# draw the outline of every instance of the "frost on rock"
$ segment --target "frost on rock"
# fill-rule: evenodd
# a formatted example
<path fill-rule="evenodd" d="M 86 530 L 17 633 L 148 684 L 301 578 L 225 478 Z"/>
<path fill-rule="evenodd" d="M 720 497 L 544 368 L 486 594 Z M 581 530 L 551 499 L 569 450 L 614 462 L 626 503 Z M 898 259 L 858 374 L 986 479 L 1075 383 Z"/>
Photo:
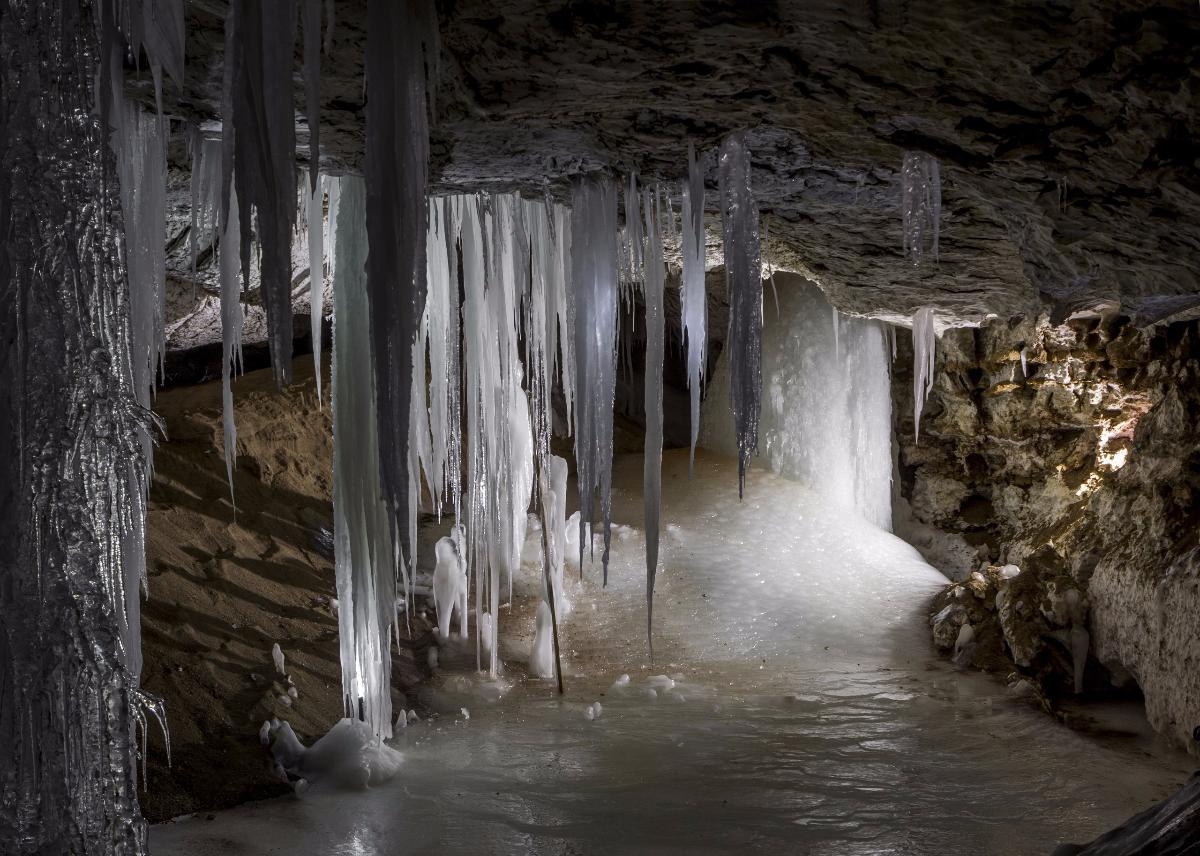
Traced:
<path fill-rule="evenodd" d="M 719 179 L 726 273 L 730 308 L 728 347 L 730 351 L 730 391 L 739 461 L 739 496 L 743 494 L 746 470 L 757 449 L 761 388 L 762 291 L 757 208 L 754 202 L 751 185 L 751 163 L 744 132 L 737 132 L 726 137 L 719 151 Z"/>
<path fill-rule="evenodd" d="M 932 388 L 936 350 L 936 334 L 934 324 L 934 313 L 932 307 L 924 307 L 915 313 L 912 320 L 912 328 L 914 363 L 913 368 L 914 422 L 914 441 L 919 440 L 920 419 L 927 396 Z"/>
<path fill-rule="evenodd" d="M 586 180 L 576 183 L 572 193 L 571 241 L 572 285 L 574 296 L 576 391 L 575 446 L 580 506 L 580 566 L 586 542 L 582 529 L 595 519 L 596 492 L 599 490 L 604 537 L 603 564 L 606 584 L 611 532 L 611 472 L 613 445 L 613 415 L 617 354 L 617 191 L 610 180 Z"/>
<path fill-rule="evenodd" d="M 692 470 L 700 422 L 700 402 L 706 362 L 707 332 L 707 299 L 705 291 L 705 250 L 704 201 L 705 197 L 703 172 L 696 160 L 694 146 L 689 145 L 689 162 L 688 177 L 683 187 L 682 212 L 682 317 L 687 349 L 687 372 L 691 410 L 691 433 L 689 474 Z"/>
<path fill-rule="evenodd" d="M 927 245 L 936 262 L 939 254 L 939 238 L 941 207 L 941 190 L 940 167 L 936 158 L 920 152 L 905 152 L 901 172 L 901 203 L 903 234 L 903 251 L 910 256 L 913 265 L 919 265 L 923 260 Z"/>
<path fill-rule="evenodd" d="M 335 207 L 331 206 L 334 270 L 334 324 L 332 390 L 334 462 L 335 567 L 339 606 L 338 614 L 344 703 L 348 717 L 364 719 L 376 735 L 391 737 L 390 660 L 390 631 L 395 619 L 397 564 L 392 532 L 392 518 L 382 492 L 376 427 L 374 370 L 368 334 L 369 316 L 366 276 L 367 233 L 365 184 L 361 178 L 340 178 Z"/>
<path fill-rule="evenodd" d="M 658 559 L 661 494 L 661 472 L 663 437 L 663 377 L 665 353 L 665 322 L 663 309 L 665 274 L 659 212 L 651 197 L 650 191 L 646 189 L 643 201 L 646 241 L 644 260 L 644 286 L 646 337 L 644 403 L 646 426 L 644 452 L 644 502 L 647 620 L 647 642 L 652 657 L 653 598 Z"/>
<path fill-rule="evenodd" d="M 239 207 L 243 282 L 249 282 L 253 238 L 257 236 L 260 252 L 261 300 L 267 320 L 269 348 L 275 380 L 281 386 L 291 382 L 292 335 L 291 284 L 292 280 L 291 243 L 296 205 L 295 126 L 292 93 L 297 0 L 265 4 L 240 0 L 233 3 L 227 22 L 226 63 L 234 70 L 231 85 L 234 172 L 233 185 Z"/>
<path fill-rule="evenodd" d="M 0 151 L 5 223 L 0 252 L 7 306 L 0 316 L 0 506 L 0 725 L 0 848 L 7 853 L 144 854 L 146 829 L 137 804 L 135 728 L 141 699 L 132 651 L 139 648 L 136 583 L 128 579 L 141 545 L 139 492 L 145 484 L 148 414 L 138 401 L 138 387 L 147 376 L 134 380 L 132 283 L 121 266 L 122 205 L 117 162 L 110 147 L 129 144 L 133 131 L 110 94 L 120 88 L 121 52 L 115 19 L 97 21 L 98 6 L 63 0 L 8 4 L 0 16 L 0 40 L 5 46 L 0 73 L 0 98 L 11 144 Z M 146 189 L 153 194 L 161 177 L 151 159 Z M 141 343 L 153 349 L 153 334 Z"/>

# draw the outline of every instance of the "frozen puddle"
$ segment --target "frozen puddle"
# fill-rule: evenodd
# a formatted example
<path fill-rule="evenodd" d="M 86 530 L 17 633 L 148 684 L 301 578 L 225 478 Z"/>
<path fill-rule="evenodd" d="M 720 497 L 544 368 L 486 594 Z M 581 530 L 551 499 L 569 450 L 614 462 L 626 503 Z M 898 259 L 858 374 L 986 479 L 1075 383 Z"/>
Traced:
<path fill-rule="evenodd" d="M 1092 741 L 1005 697 L 1004 689 L 983 676 L 957 674 L 934 658 L 925 624 L 925 603 L 942 580 L 910 547 L 788 481 L 754 470 L 739 504 L 734 463 L 698 455 L 695 481 L 688 482 L 686 452 L 664 457 L 662 562 L 656 596 L 655 664 L 646 659 L 639 457 L 618 461 L 614 505 L 615 528 L 609 587 L 601 590 L 599 564 L 585 569 L 586 582 L 567 587 L 575 608 L 562 627 L 566 697 L 559 700 L 549 682 L 531 680 L 512 658 L 532 637 L 532 611 L 524 608 L 502 628 L 508 670 L 502 682 L 489 685 L 447 670 L 427 691 L 427 704 L 443 713 L 403 730 L 394 744 L 405 756 L 397 779 L 368 791 L 311 790 L 305 798 L 268 801 L 152 829 L 152 853 L 197 856 L 222 854 L 579 853 L 800 852 L 810 854 L 1047 854 L 1061 841 L 1090 839 L 1178 787 L 1188 775 L 1186 758 Z M 532 591 L 532 562 L 523 585 Z"/>

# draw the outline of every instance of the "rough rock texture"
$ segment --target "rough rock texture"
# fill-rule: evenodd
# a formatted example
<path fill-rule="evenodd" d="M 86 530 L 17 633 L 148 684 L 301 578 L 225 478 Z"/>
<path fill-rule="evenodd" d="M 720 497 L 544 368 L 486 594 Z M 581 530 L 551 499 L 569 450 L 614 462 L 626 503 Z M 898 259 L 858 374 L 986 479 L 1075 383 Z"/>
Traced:
<path fill-rule="evenodd" d="M 710 190 L 715 188 L 715 145 L 730 130 L 749 128 L 755 191 L 771 233 L 777 263 L 816 279 L 840 310 L 905 318 L 922 305 L 935 305 L 944 321 L 1034 315 L 1044 301 L 1061 317 L 1082 305 L 1117 304 L 1140 321 L 1196 306 L 1200 280 L 1192 260 L 1200 246 L 1197 84 L 1200 65 L 1200 19 L 1191 0 L 1096 0 L 1018 5 L 981 2 L 930 4 L 781 0 L 753 4 L 704 0 L 666 4 L 521 0 L 444 0 L 438 3 L 441 42 L 433 116 L 433 180 L 439 189 L 502 187 L 540 192 L 583 172 L 608 168 L 676 182 L 685 174 L 688 141 L 705 153 Z M 365 0 L 338 0 L 331 55 L 322 62 L 322 164 L 329 170 L 359 170 L 363 159 Z M 914 269 L 901 255 L 898 172 L 904 150 L 923 150 L 939 158 L 943 179 L 942 261 Z M 192 122 L 218 123 L 224 2 L 198 0 L 187 5 L 187 83 L 166 93 L 167 110 Z M 302 159 L 308 157 L 298 53 L 295 97 Z M 153 91 L 146 74 L 132 85 L 149 104 Z"/>
<path fill-rule="evenodd" d="M 911 353 L 908 337 L 901 335 L 894 383 L 901 494 L 911 516 L 898 515 L 898 530 L 952 577 L 967 582 L 950 588 L 934 605 L 934 641 L 963 662 L 1004 673 L 1017 670 L 1053 697 L 1073 691 L 1072 631 L 1076 626 L 1090 634 L 1084 691 L 1135 684 L 1143 691 L 1151 724 L 1192 748 L 1191 730 L 1200 720 L 1200 636 L 1197 531 L 1200 514 L 1200 338 L 1194 321 L 1137 330 L 1121 315 L 1054 325 L 1044 316 L 976 330 L 949 331 L 939 342 L 935 385 L 926 407 L 919 446 L 912 440 Z M 970 622 L 978 644 L 966 654 L 956 648 L 958 629 Z M 1016 565 L 1022 573 L 1005 581 L 998 571 L 1004 564 Z M 1088 613 L 1086 625 L 1075 617 L 1077 609 Z M 1028 377 L 1020 370 L 1023 349 Z"/>

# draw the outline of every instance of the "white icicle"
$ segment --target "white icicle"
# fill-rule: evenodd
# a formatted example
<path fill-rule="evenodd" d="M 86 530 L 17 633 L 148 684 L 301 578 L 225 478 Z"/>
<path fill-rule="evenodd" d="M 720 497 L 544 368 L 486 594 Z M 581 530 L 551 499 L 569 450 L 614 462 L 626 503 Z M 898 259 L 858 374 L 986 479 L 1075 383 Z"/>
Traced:
<path fill-rule="evenodd" d="M 689 143 L 689 166 L 688 179 L 683 188 L 682 217 L 682 317 L 687 349 L 687 372 L 691 410 L 691 433 L 689 467 L 691 475 L 700 423 L 700 408 L 701 388 L 705 373 L 707 326 L 707 302 L 704 277 L 705 266 L 704 190 L 703 173 L 696 160 L 694 146 Z"/>
<path fill-rule="evenodd" d="M 924 307 L 916 312 L 912 319 L 912 331 L 914 362 L 913 367 L 914 423 L 914 442 L 918 441 L 921 414 L 928 394 L 932 388 L 936 345 L 936 335 L 934 325 L 934 315 L 932 307 Z"/>
<path fill-rule="evenodd" d="M 761 388 L 762 291 L 757 209 L 752 195 L 750 158 L 744 133 L 738 132 L 725 137 L 719 153 L 719 174 L 726 274 L 730 306 L 729 334 L 727 344 L 730 350 L 731 400 L 739 453 L 739 497 L 744 490 L 745 474 L 757 446 Z"/>
<path fill-rule="evenodd" d="M 579 398 L 576 404 L 576 431 L 575 444 L 581 514 L 580 563 L 582 568 L 583 527 L 595 518 L 595 491 L 600 490 L 604 533 L 603 565 L 606 584 L 611 532 L 611 473 L 613 438 L 613 420 L 617 351 L 617 205 L 616 192 L 611 180 L 584 180 L 575 185 L 572 196 L 571 240 L 572 282 L 574 296 L 576 383 Z"/>
<path fill-rule="evenodd" d="M 663 377 L 665 353 L 665 325 L 663 307 L 665 274 L 660 221 L 647 189 L 644 199 L 646 225 L 645 270 L 644 284 L 646 336 L 644 400 L 646 426 L 644 450 L 644 515 L 646 546 L 646 562 L 647 640 L 651 659 L 653 655 L 652 627 L 654 590 L 658 559 L 661 495 L 661 470 L 663 435 Z"/>
<path fill-rule="evenodd" d="M 377 736 L 392 736 L 390 682 L 390 631 L 395 618 L 396 584 L 396 549 L 392 539 L 392 517 L 381 487 L 371 342 L 367 334 L 370 325 L 365 267 L 367 253 L 366 192 L 363 178 L 342 177 L 333 226 L 334 322 L 332 401 L 334 428 L 334 482 L 335 556 L 343 693 L 347 716 L 364 719 Z"/>

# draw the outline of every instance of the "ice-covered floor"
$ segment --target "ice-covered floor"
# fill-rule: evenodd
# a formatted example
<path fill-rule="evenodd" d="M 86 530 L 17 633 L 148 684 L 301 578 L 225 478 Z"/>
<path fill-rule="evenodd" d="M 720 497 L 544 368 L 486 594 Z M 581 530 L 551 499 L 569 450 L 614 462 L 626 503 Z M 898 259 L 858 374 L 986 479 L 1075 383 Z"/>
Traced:
<path fill-rule="evenodd" d="M 401 774 L 389 784 L 366 792 L 311 790 L 305 798 L 271 801 L 153 828 L 150 845 L 155 856 L 224 854 L 604 853 L 1011 854 L 1049 853 L 1059 841 L 1089 839 L 1181 785 L 1188 773 L 1185 760 L 1147 742 L 1098 740 L 1078 734 L 1014 701 L 991 679 L 955 672 L 934 658 L 925 624 L 926 601 L 943 580 L 906 544 L 823 502 L 800 485 L 754 470 L 743 503 L 737 501 L 735 464 L 712 456 L 698 457 L 696 480 L 687 480 L 686 454 L 668 453 L 664 462 L 662 564 L 656 601 L 655 664 L 645 654 L 639 456 L 618 462 L 614 507 L 617 529 L 609 587 L 602 591 L 598 563 L 570 593 L 576 608 L 563 625 L 567 696 L 559 700 L 548 682 L 529 680 L 511 657 L 529 643 L 529 609 L 509 621 L 508 668 L 503 684 L 490 688 L 447 667 L 427 693 L 428 704 L 445 713 L 404 730 L 395 744 L 406 756 Z M 585 705 L 602 704 L 599 719 L 585 719 Z M 627 688 L 611 686 L 623 672 L 631 676 Z"/>

